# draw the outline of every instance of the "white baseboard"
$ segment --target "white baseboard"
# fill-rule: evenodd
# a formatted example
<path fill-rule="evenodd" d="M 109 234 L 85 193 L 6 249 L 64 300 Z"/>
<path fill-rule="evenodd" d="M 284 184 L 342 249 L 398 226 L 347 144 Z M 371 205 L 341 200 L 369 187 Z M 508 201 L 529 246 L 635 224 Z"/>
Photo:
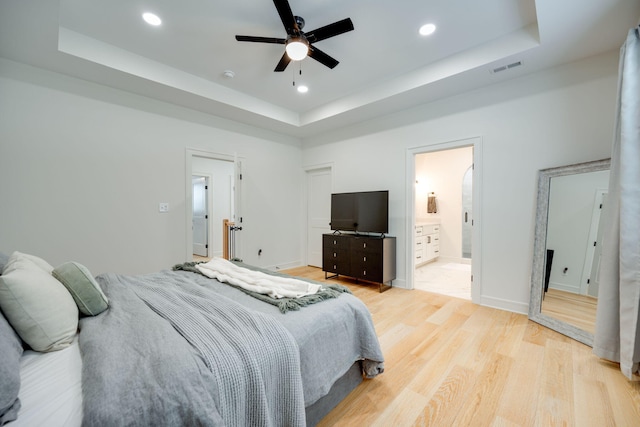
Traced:
<path fill-rule="evenodd" d="M 407 287 L 407 283 L 406 279 L 394 279 L 392 282 L 392 287 L 404 289 L 410 289 Z"/>
<path fill-rule="evenodd" d="M 278 271 L 285 270 L 293 268 L 301 267 L 303 264 L 299 261 L 293 261 L 289 262 L 281 263 L 280 264 L 269 266 L 268 266 L 261 267 L 272 271 Z"/>
<path fill-rule="evenodd" d="M 558 282 L 551 282 L 549 285 L 549 289 L 554 289 L 567 292 L 580 294 L 580 289 L 574 286 L 568 285 Z"/>
<path fill-rule="evenodd" d="M 517 313 L 522 314 L 528 314 L 528 304 L 523 303 L 514 301 L 491 297 L 481 296 L 480 305 L 503 310 Z"/>

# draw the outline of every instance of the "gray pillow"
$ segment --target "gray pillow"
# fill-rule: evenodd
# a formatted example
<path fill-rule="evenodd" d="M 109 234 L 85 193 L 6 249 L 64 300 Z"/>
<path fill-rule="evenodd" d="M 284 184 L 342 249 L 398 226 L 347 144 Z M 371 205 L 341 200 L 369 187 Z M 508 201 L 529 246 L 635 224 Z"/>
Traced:
<path fill-rule="evenodd" d="M 18 396 L 20 385 L 20 361 L 23 351 L 21 340 L 0 311 L 0 362 L 0 394 L 0 425 L 16 419 L 21 406 Z"/>
<path fill-rule="evenodd" d="M 9 257 L 7 254 L 0 252 L 0 275 L 1 275 L 3 270 L 9 259 Z"/>
<path fill-rule="evenodd" d="M 53 269 L 52 275 L 64 285 L 72 296 L 80 312 L 86 315 L 94 316 L 102 312 L 108 308 L 108 300 L 102 291 L 99 285 L 86 267 L 76 262 L 67 262 Z"/>

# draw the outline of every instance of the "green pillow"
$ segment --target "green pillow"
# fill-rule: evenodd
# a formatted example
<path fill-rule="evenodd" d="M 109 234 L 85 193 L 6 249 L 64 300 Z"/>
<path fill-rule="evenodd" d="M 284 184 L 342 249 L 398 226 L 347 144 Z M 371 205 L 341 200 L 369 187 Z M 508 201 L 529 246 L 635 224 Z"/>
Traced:
<path fill-rule="evenodd" d="M 52 275 L 64 285 L 73 297 L 80 312 L 86 315 L 94 316 L 102 312 L 108 308 L 108 300 L 95 280 L 87 268 L 80 264 L 75 262 L 67 262 L 53 269 Z"/>

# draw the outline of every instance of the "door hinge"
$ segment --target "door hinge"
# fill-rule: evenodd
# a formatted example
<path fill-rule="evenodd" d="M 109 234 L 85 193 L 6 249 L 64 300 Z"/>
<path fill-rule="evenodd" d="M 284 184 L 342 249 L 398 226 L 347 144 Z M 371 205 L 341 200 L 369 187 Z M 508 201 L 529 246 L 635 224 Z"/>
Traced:
<path fill-rule="evenodd" d="M 208 215 L 205 215 L 205 219 L 208 219 Z"/>
<path fill-rule="evenodd" d="M 473 282 L 473 275 L 471 275 L 471 282 Z"/>
<path fill-rule="evenodd" d="M 206 186 L 205 184 L 205 190 L 209 189 L 208 188 L 207 184 Z"/>
<path fill-rule="evenodd" d="M 590 279 L 587 279 L 587 284 L 590 284 Z"/>
<path fill-rule="evenodd" d="M 594 241 L 593 245 L 595 248 L 597 244 L 598 243 Z"/>
<path fill-rule="evenodd" d="M 239 174 L 239 179 L 242 180 L 243 179 L 243 175 L 241 174 Z"/>
<path fill-rule="evenodd" d="M 208 244 L 205 244 L 205 248 L 209 249 L 208 248 Z"/>
<path fill-rule="evenodd" d="M 240 221 L 238 222 L 242 223 L 243 221 L 243 217 L 240 217 Z"/>

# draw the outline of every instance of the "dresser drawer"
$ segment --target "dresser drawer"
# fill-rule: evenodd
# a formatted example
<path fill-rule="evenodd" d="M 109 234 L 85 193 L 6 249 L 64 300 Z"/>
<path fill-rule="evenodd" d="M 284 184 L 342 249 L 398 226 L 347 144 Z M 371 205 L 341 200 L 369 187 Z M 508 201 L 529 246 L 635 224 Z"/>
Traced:
<path fill-rule="evenodd" d="M 351 249 L 355 252 L 359 253 L 376 254 L 382 254 L 383 246 L 383 240 L 378 238 L 356 238 L 352 243 Z"/>
<path fill-rule="evenodd" d="M 328 235 L 324 234 L 323 237 L 323 249 L 326 248 L 329 250 L 333 250 L 334 248 L 347 250 L 349 249 L 350 241 L 348 237 L 339 235 Z"/>
<path fill-rule="evenodd" d="M 334 260 L 327 262 L 327 260 L 323 260 L 323 271 L 329 272 L 334 274 L 351 275 L 352 270 L 349 261 L 336 261 Z"/>
<path fill-rule="evenodd" d="M 357 261 L 351 264 L 351 274 L 353 277 L 357 277 L 364 280 L 375 282 L 382 282 L 382 262 L 373 263 L 375 262 L 357 262 Z"/>

